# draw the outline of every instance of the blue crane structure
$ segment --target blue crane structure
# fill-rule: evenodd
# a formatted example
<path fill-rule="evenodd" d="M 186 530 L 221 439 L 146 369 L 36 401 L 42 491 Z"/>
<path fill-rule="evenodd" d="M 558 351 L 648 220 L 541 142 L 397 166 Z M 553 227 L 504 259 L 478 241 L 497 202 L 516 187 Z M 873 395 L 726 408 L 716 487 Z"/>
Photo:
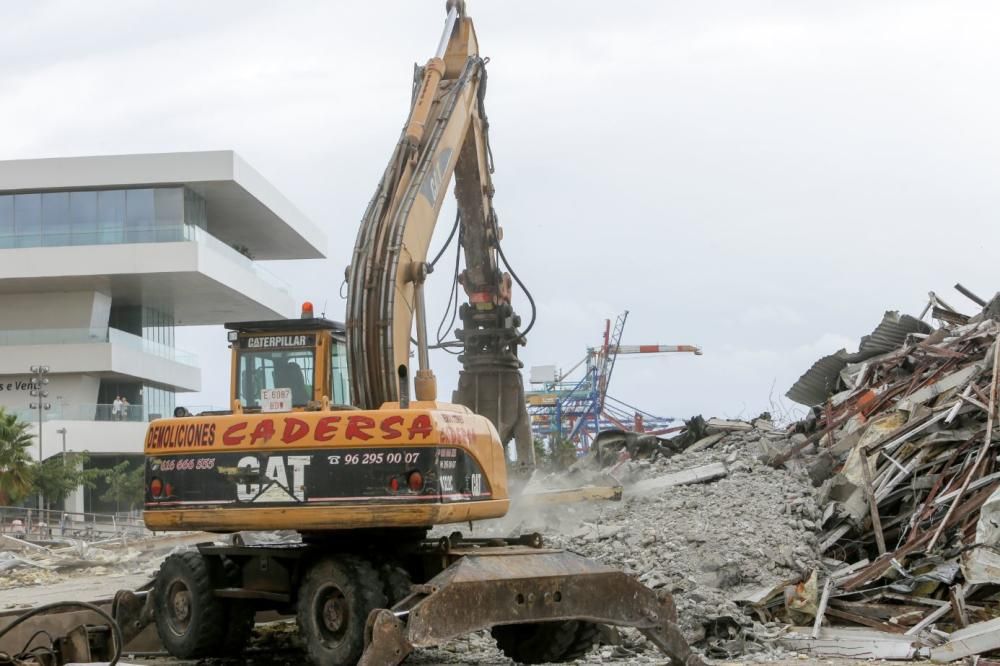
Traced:
<path fill-rule="evenodd" d="M 573 442 L 580 453 L 586 452 L 599 432 L 608 429 L 619 429 L 660 434 L 668 432 L 678 418 L 658 416 L 617 399 L 608 394 L 618 354 L 685 352 L 701 355 L 701 348 L 690 345 L 621 345 L 621 339 L 629 313 L 627 310 L 618 316 L 613 327 L 610 320 L 606 320 L 601 347 L 588 347 L 586 356 L 565 372 L 552 372 L 546 377 L 531 376 L 532 383 L 541 387 L 526 394 L 533 435 L 543 440 L 568 440 Z M 577 380 L 567 379 L 581 367 L 585 368 L 583 376 Z"/>

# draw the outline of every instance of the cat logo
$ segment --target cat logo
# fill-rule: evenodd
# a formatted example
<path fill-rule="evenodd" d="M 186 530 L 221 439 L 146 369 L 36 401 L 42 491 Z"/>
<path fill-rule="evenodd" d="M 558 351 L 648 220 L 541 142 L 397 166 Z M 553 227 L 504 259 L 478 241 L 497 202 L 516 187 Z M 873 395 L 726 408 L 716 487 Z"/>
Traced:
<path fill-rule="evenodd" d="M 432 207 L 436 204 L 441 189 L 446 183 L 446 177 L 447 169 L 453 150 L 450 148 L 446 148 L 433 160 L 429 166 L 429 172 L 422 185 L 420 191 L 424 196 Z"/>
<path fill-rule="evenodd" d="M 245 456 L 238 461 L 238 469 L 246 473 L 248 480 L 240 482 L 237 487 L 237 500 L 243 502 L 265 503 L 300 502 L 305 501 L 305 492 L 304 483 L 305 469 L 311 462 L 311 456 L 294 455 L 285 457 L 281 456 L 271 456 L 267 459 L 264 475 L 260 476 L 261 463 L 256 456 Z M 291 467 L 291 483 L 289 483 L 288 467 Z"/>

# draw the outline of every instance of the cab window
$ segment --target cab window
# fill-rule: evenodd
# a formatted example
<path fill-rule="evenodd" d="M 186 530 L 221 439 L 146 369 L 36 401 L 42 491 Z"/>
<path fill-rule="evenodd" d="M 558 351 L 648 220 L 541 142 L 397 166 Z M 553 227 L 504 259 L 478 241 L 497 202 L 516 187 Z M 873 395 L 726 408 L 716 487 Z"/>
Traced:
<path fill-rule="evenodd" d="M 338 340 L 333 340 L 331 346 L 331 374 L 330 385 L 332 394 L 330 397 L 333 404 L 350 405 L 349 384 L 349 379 L 347 361 L 346 343 Z"/>
<path fill-rule="evenodd" d="M 239 397 L 243 405 L 249 408 L 260 408 L 261 389 L 286 388 L 291 389 L 293 406 L 304 408 L 313 396 L 315 362 L 314 349 L 307 349 L 252 351 L 244 351 L 240 353 L 239 374 Z"/>

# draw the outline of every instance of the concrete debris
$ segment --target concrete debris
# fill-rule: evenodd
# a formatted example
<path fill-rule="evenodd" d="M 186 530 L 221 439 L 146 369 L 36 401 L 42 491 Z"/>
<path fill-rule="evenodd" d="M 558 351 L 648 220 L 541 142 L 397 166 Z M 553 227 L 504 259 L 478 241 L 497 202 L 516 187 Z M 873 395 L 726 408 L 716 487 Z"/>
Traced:
<path fill-rule="evenodd" d="M 38 562 L 16 556 L 13 552 L 0 551 L 0 571 L 8 571 L 14 569 L 25 567 L 30 568 L 48 569 L 49 567 Z"/>
<path fill-rule="evenodd" d="M 822 516 L 810 478 L 801 468 L 775 469 L 761 461 L 762 452 L 785 441 L 785 434 L 766 417 L 756 422 L 692 419 L 699 427 L 698 437 L 689 437 L 687 431 L 662 443 L 655 458 L 618 456 L 609 461 L 592 455 L 568 472 L 532 480 L 531 493 L 535 495 L 547 488 L 561 489 L 605 485 L 611 476 L 622 485 L 621 502 L 591 501 L 544 507 L 530 498 L 515 502 L 507 518 L 473 525 L 475 536 L 501 536 L 539 532 L 554 546 L 567 548 L 626 571 L 651 588 L 668 590 L 674 596 L 684 636 L 708 657 L 728 658 L 748 654 L 773 656 L 784 653 L 785 648 L 766 636 L 780 633 L 776 623 L 765 626 L 762 615 L 742 600 L 759 595 L 765 601 L 821 566 L 816 531 Z M 662 663 L 654 647 L 636 632 L 622 631 L 622 644 L 598 649 L 580 663 Z M 712 446 L 693 446 L 707 437 L 713 440 Z"/>
<path fill-rule="evenodd" d="M 114 539 L 104 542 L 89 542 L 61 537 L 59 542 L 50 546 L 41 546 L 7 537 L 0 542 L 0 546 L 11 549 L 0 551 L 0 591 L 15 591 L 20 588 L 35 586 L 53 586 L 57 584 L 146 574 L 147 579 L 154 574 L 163 558 L 180 543 L 207 540 L 205 535 L 180 534 L 129 540 Z M 12 607 L 0 597 L 0 608 Z M 34 599 L 25 599 L 31 604 Z"/>
<path fill-rule="evenodd" d="M 716 462 L 707 465 L 683 470 L 637 482 L 630 487 L 629 492 L 631 496 L 639 497 L 661 492 L 671 487 L 711 481 L 726 476 L 728 471 L 724 463 Z"/>
<path fill-rule="evenodd" d="M 748 422 L 736 420 L 728 420 L 716 418 L 710 418 L 706 423 L 706 429 L 708 433 L 717 432 L 743 432 L 751 430 L 754 426 Z"/>
<path fill-rule="evenodd" d="M 782 636 L 779 642 L 792 650 L 817 657 L 848 657 L 856 659 L 909 660 L 927 656 L 927 649 L 921 647 L 910 637 L 863 628 L 823 628 L 818 637 L 811 637 L 811 628 L 801 627 L 792 627 L 789 633 Z"/>
<path fill-rule="evenodd" d="M 698 441 L 686 450 L 690 453 L 695 453 L 710 448 L 723 439 L 726 435 L 726 433 L 719 433 L 707 436 Z"/>
<path fill-rule="evenodd" d="M 766 660 L 788 649 L 822 658 L 926 659 L 935 649 L 942 660 L 972 655 L 1000 655 L 1000 640 L 990 624 L 1000 611 L 1000 473 L 997 411 L 1000 392 L 1000 322 L 981 315 L 937 317 L 937 329 L 916 318 L 889 312 L 856 355 L 845 354 L 834 374 L 808 378 L 799 395 L 819 395 L 807 418 L 786 428 L 773 423 L 767 414 L 748 420 L 691 418 L 672 439 L 618 432 L 606 438 L 603 449 L 578 462 L 568 473 L 542 480 L 541 489 L 622 484 L 622 501 L 614 504 L 591 502 L 513 512 L 496 529 L 506 533 L 539 531 L 560 545 L 630 572 L 647 585 L 672 591 L 686 638 L 709 658 Z M 640 638 L 624 631 L 632 655 L 651 654 Z M 618 660 L 606 646 L 594 663 Z"/>
<path fill-rule="evenodd" d="M 119 549 L 111 550 L 94 547 L 84 542 L 80 541 L 60 548 L 47 548 L 39 550 L 29 549 L 22 550 L 17 556 L 10 552 L 0 551 L 0 570 L 11 569 L 21 566 L 34 567 L 53 571 L 58 570 L 125 564 L 138 558 L 141 551 L 134 549 Z"/>
<path fill-rule="evenodd" d="M 1000 650 L 1000 618 L 993 620 L 977 623 L 956 631 L 950 635 L 948 642 L 944 644 L 931 649 L 931 659 L 938 663 L 946 663 L 991 651 Z"/>

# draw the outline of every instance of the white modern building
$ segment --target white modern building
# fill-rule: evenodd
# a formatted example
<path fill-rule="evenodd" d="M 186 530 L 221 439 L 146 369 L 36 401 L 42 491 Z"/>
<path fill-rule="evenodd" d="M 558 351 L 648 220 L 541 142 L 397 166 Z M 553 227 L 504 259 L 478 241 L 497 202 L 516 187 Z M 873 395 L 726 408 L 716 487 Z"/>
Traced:
<path fill-rule="evenodd" d="M 173 413 L 176 393 L 201 389 L 198 357 L 174 346 L 175 327 L 298 316 L 298 307 L 287 286 L 261 266 L 268 260 L 312 259 L 324 257 L 326 236 L 245 161 L 230 151 L 0 161 L 0 405 L 37 424 L 38 412 L 30 410 L 31 365 L 49 366 L 48 409 L 43 412 L 43 458 L 68 450 L 89 452 L 96 463 L 114 464 L 121 456 L 141 454 L 146 421 Z M 116 395 L 130 403 L 124 414 L 111 413 Z M 74 508 L 100 509 L 98 501 L 77 501 Z"/>

